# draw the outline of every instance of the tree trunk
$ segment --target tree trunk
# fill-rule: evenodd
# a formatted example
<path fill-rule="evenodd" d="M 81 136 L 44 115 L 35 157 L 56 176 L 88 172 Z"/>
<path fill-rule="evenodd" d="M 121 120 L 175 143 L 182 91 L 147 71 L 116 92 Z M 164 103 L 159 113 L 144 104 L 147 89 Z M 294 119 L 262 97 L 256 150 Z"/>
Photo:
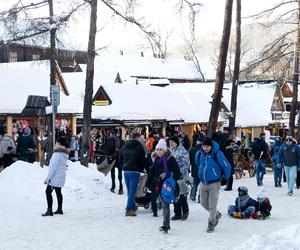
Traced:
<path fill-rule="evenodd" d="M 210 136 L 215 132 L 218 124 L 218 119 L 221 103 L 222 93 L 225 75 L 226 60 L 228 51 L 228 47 L 229 43 L 231 28 L 232 10 L 233 0 L 226 0 L 224 22 L 222 38 L 220 46 L 220 50 L 219 54 L 218 63 L 214 93 L 213 98 L 211 110 L 209 119 L 207 135 Z"/>
<path fill-rule="evenodd" d="M 55 77 L 56 71 L 56 28 L 51 28 L 50 31 L 50 85 L 55 85 L 56 83 L 56 75 Z M 47 149 L 47 153 L 50 159 L 52 154 L 55 143 L 52 138 L 53 138 L 53 131 L 55 131 L 55 128 L 51 128 L 54 126 L 52 124 L 55 124 L 55 120 L 54 122 L 51 122 L 51 124 L 50 128 L 52 132 L 49 131 L 48 135 L 51 138 L 49 146 Z M 50 23 L 50 27 L 53 27 L 51 26 L 56 24 L 55 23 L 53 19 L 54 15 L 53 4 L 53 0 L 48 0 L 49 10 Z"/>
<path fill-rule="evenodd" d="M 236 0 L 236 35 L 235 54 L 234 69 L 232 86 L 231 101 L 230 112 L 231 110 L 231 115 L 229 119 L 229 138 L 234 139 L 235 135 L 235 123 L 236 119 L 237 101 L 238 90 L 239 80 L 240 62 L 241 46 L 241 0 Z"/>
<path fill-rule="evenodd" d="M 299 60 L 300 40 L 300 26 L 299 28 L 300 22 L 300 0 L 298 0 L 298 20 L 297 35 L 295 47 L 294 64 L 293 84 L 293 91 L 292 104 L 289 121 L 289 135 L 293 136 L 295 135 L 294 131 L 295 127 L 295 119 L 296 113 L 298 109 L 298 93 L 299 67 Z"/>
<path fill-rule="evenodd" d="M 95 43 L 97 28 L 96 24 L 97 22 L 97 0 L 91 0 L 90 3 L 91 10 L 90 19 L 90 28 L 89 32 L 88 51 L 85 88 L 84 106 L 83 113 L 83 127 L 82 136 L 81 159 L 81 164 L 87 167 L 89 162 L 90 156 L 90 140 L 91 122 L 92 104 L 93 90 L 94 70 L 95 48 Z"/>

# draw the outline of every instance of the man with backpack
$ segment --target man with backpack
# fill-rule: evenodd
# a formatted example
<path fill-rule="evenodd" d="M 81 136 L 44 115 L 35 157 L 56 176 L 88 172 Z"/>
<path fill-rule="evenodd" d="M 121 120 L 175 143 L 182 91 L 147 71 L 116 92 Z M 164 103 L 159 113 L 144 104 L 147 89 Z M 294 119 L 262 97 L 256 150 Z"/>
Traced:
<path fill-rule="evenodd" d="M 207 232 L 209 233 L 213 232 L 218 222 L 221 217 L 221 213 L 217 211 L 217 207 L 219 192 L 221 185 L 221 178 L 228 179 L 230 176 L 231 167 L 229 163 L 224 155 L 219 149 L 219 145 L 208 137 L 206 137 L 202 145 L 202 149 L 196 153 L 195 163 L 198 168 L 198 174 L 200 181 L 200 198 L 201 204 L 209 213 L 208 225 Z"/>

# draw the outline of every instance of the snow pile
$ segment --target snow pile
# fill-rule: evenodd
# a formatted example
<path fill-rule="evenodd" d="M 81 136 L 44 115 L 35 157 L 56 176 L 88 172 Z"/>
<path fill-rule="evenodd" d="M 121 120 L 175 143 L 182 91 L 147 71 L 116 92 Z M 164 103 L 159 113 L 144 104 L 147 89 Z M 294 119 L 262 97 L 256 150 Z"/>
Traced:
<path fill-rule="evenodd" d="M 64 216 L 42 217 L 41 215 L 47 208 L 44 182 L 48 171 L 47 167 L 41 168 L 38 163 L 30 164 L 22 161 L 18 161 L 0 173 L 0 226 L 0 233 L 1 237 L 0 250 L 31 249 L 81 250 L 100 249 L 158 249 L 165 250 L 169 249 L 242 250 L 256 250 L 260 249 L 277 250 L 299 249 L 300 243 L 300 227 L 299 220 L 300 192 L 296 189 L 292 197 L 286 195 L 287 189 L 285 182 L 282 189 L 274 188 L 273 174 L 268 172 L 265 176 L 264 183 L 273 208 L 271 218 L 263 221 L 253 220 L 238 220 L 225 215 L 229 204 L 233 204 L 236 197 L 238 186 L 247 186 L 251 197 L 255 198 L 259 189 L 256 184 L 255 178 L 244 177 L 239 180 L 234 180 L 233 192 L 220 191 L 218 209 L 223 215 L 214 233 L 210 234 L 206 233 L 208 213 L 197 203 L 189 201 L 190 214 L 186 221 L 171 221 L 171 229 L 168 235 L 161 234 L 158 229 L 162 224 L 162 210 L 158 211 L 158 219 L 153 217 L 150 209 L 139 208 L 137 217 L 133 218 L 125 217 L 126 195 L 118 195 L 110 192 L 111 178 L 100 173 L 96 170 L 96 166 L 92 164 L 87 168 L 78 163 L 68 162 L 66 184 L 62 190 L 64 200 L 63 204 Z M 53 209 L 57 209 L 55 191 L 53 195 Z M 173 206 L 171 206 L 171 216 L 173 216 Z M 118 180 L 115 181 L 118 189 Z"/>
<path fill-rule="evenodd" d="M 236 250 L 288 250 L 292 250 L 299 249 L 300 247 L 300 224 L 296 224 L 296 225 L 289 226 L 282 230 L 272 233 L 268 235 L 254 235 L 240 247 L 234 249 Z"/>

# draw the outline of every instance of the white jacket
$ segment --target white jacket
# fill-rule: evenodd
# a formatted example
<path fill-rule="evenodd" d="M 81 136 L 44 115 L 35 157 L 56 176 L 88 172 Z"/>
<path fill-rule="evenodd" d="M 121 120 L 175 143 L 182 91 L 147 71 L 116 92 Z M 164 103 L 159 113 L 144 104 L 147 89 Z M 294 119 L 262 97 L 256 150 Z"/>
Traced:
<path fill-rule="evenodd" d="M 66 163 L 68 159 L 68 149 L 62 146 L 59 145 L 55 147 L 54 152 L 50 160 L 47 179 L 46 180 L 47 184 L 54 187 L 63 187 L 65 183 L 66 175 Z"/>

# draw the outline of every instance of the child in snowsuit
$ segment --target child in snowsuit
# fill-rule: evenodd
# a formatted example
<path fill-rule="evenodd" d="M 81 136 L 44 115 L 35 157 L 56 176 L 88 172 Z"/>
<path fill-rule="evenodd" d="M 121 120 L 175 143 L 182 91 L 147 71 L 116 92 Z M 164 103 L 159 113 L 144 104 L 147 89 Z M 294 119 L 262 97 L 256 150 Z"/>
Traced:
<path fill-rule="evenodd" d="M 265 192 L 266 192 L 264 187 L 262 187 L 258 193 L 257 197 L 257 201 L 256 208 L 254 212 L 252 212 L 251 216 L 254 220 L 255 219 L 263 220 L 267 218 L 272 214 L 270 212 L 272 208 L 269 198 L 266 197 Z"/>
<path fill-rule="evenodd" d="M 229 205 L 228 209 L 228 213 L 231 217 L 238 218 L 249 218 L 252 212 L 255 212 L 257 202 L 248 195 L 248 191 L 247 187 L 241 186 L 238 189 L 238 196 L 235 201 L 235 205 Z"/>

